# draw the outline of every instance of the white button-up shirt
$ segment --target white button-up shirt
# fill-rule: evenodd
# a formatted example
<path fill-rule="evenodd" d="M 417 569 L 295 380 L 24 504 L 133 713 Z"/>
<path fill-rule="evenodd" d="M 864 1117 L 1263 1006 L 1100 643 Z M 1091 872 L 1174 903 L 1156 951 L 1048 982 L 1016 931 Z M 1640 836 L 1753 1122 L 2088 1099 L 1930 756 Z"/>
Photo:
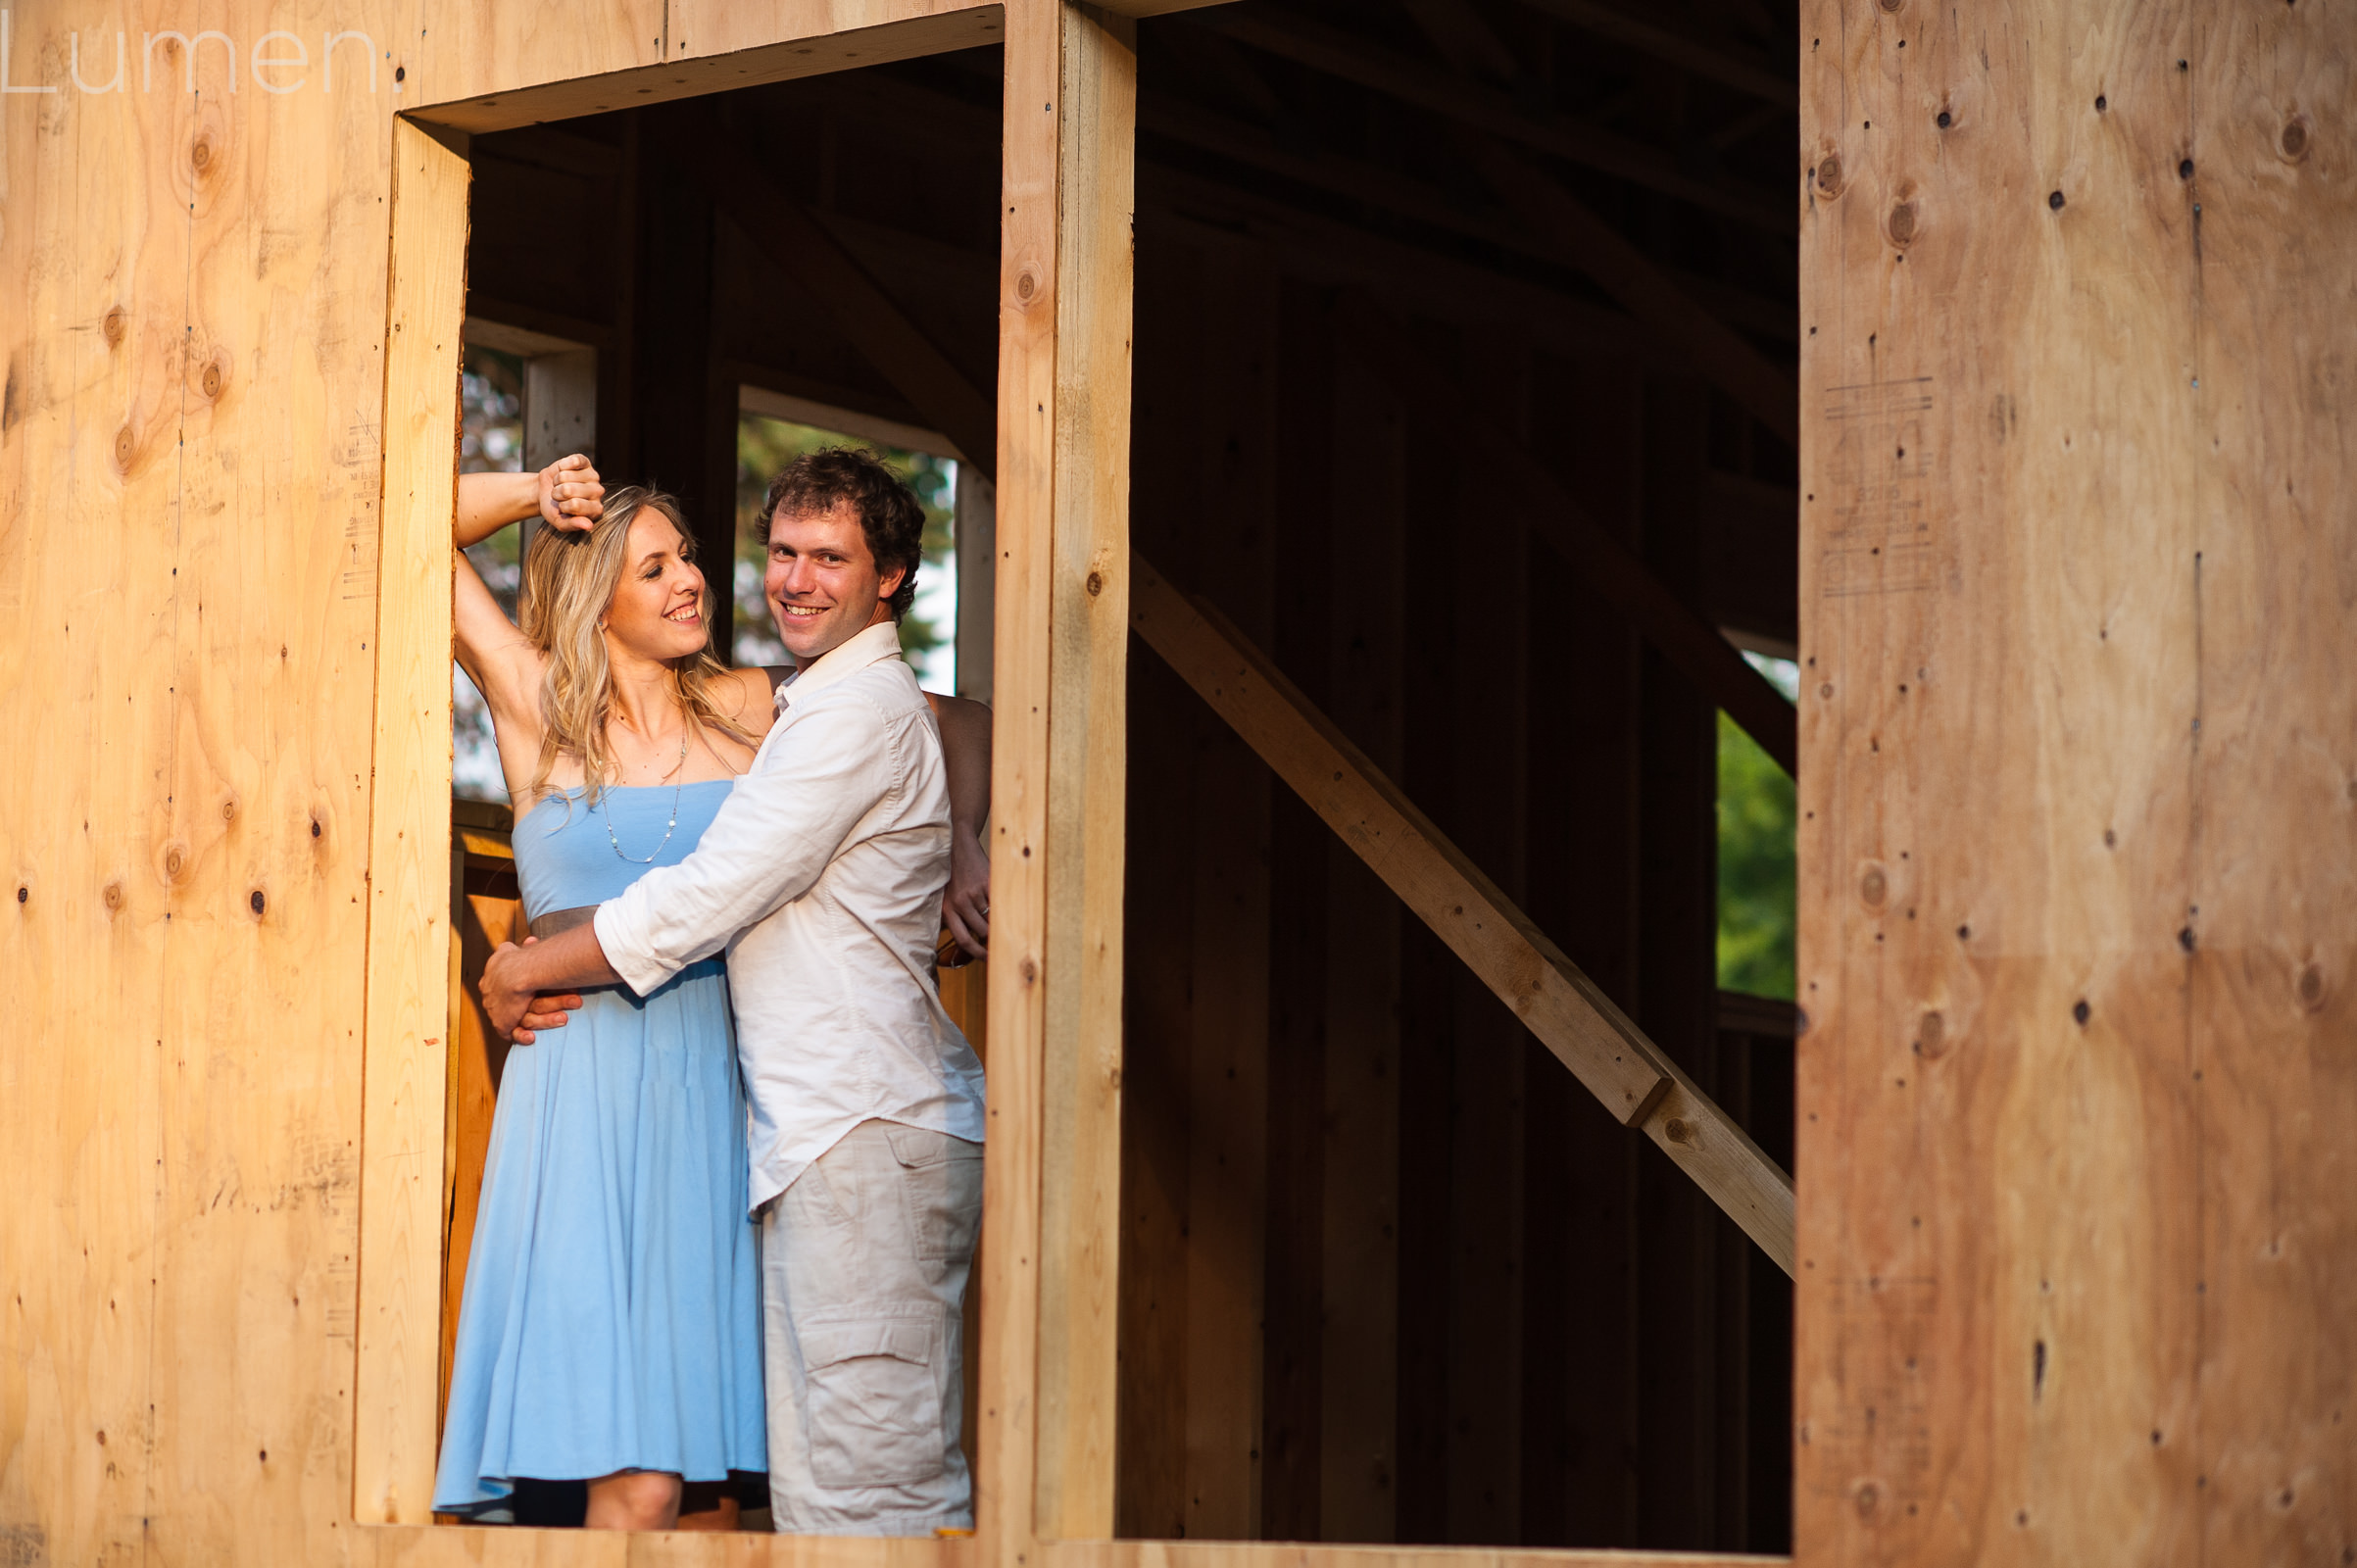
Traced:
<path fill-rule="evenodd" d="M 982 1063 L 942 1007 L 931 964 L 950 863 L 951 824 L 945 764 L 936 720 L 899 648 L 897 626 L 887 621 L 864 629 L 778 688 L 779 718 L 693 853 L 679 864 L 654 869 L 596 912 L 595 930 L 610 963 L 641 995 L 650 994 L 683 966 L 726 949 L 742 1069 L 751 1102 L 751 1203 L 766 1202 L 859 1122 L 880 1118 L 981 1142 L 985 1134 Z"/>

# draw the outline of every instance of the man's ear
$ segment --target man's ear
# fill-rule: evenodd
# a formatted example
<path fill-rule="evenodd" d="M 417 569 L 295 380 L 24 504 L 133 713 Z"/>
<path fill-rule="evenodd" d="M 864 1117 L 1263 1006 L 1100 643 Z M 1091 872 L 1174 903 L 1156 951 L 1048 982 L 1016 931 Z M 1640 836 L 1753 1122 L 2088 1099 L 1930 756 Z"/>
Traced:
<path fill-rule="evenodd" d="M 888 603 L 897 592 L 908 573 L 906 567 L 896 567 L 879 575 L 878 601 Z"/>

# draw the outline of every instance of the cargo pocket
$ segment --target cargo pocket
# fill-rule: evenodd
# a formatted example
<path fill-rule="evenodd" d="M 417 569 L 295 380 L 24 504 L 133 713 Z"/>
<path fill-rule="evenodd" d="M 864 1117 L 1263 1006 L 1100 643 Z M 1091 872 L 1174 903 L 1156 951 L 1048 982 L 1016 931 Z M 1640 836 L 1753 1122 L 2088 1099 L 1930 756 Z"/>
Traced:
<path fill-rule="evenodd" d="M 980 1214 L 983 1146 L 941 1132 L 886 1123 L 886 1140 L 905 1174 L 903 1184 L 913 1255 L 925 1262 L 969 1262 L 973 1253 Z"/>
<path fill-rule="evenodd" d="M 943 1403 L 934 1366 L 940 1353 L 938 1329 L 933 1322 L 877 1316 L 874 1309 L 862 1309 L 859 1320 L 806 1325 L 799 1334 L 807 1386 L 807 1413 L 813 1479 L 821 1488 L 842 1489 L 914 1484 L 937 1477 L 946 1465 Z"/>

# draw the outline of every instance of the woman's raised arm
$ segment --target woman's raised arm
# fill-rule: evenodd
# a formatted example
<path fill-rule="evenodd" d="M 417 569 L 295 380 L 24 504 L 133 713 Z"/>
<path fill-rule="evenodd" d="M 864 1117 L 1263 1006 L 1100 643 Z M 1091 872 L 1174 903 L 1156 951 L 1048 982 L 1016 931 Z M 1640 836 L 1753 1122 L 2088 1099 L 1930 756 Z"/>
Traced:
<path fill-rule="evenodd" d="M 461 549 L 468 548 L 508 525 L 538 514 L 554 526 L 566 531 L 586 531 L 602 514 L 603 485 L 588 457 L 574 453 L 537 471 L 466 473 L 459 476 L 453 542 Z"/>
<path fill-rule="evenodd" d="M 458 662 L 484 696 L 502 740 L 522 739 L 508 733 L 516 721 L 536 715 L 540 657 L 505 612 L 465 553 L 466 548 L 493 535 L 502 527 L 538 514 L 553 526 L 571 531 L 587 531 L 602 513 L 603 486 L 588 459 L 575 454 L 535 472 L 460 474 L 454 521 L 454 652 Z"/>

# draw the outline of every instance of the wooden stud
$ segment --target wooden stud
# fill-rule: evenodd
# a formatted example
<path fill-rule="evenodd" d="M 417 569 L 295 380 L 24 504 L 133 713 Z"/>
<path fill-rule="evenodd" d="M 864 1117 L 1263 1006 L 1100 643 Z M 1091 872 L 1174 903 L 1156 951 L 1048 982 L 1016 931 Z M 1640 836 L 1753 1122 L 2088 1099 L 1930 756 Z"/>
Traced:
<path fill-rule="evenodd" d="M 1397 1540 L 1400 1164 L 1400 908 L 1367 865 L 1355 856 L 1328 854 L 1326 903 L 1327 965 L 1322 1262 L 1324 1276 L 1319 1520 L 1324 1539 L 1365 1543 Z M 1325 291 L 1293 282 L 1287 288 L 1279 355 L 1283 408 L 1307 411 L 1279 474 L 1295 488 L 1279 495 L 1282 513 L 1318 521 L 1335 595 L 1325 655 L 1329 713 L 1377 765 L 1399 774 L 1406 752 L 1402 691 L 1406 498 L 1403 408 L 1387 384 L 1361 373 L 1337 334 Z"/>
<path fill-rule="evenodd" d="M 391 274 L 385 357 L 386 455 L 382 495 L 365 1032 L 354 1513 L 370 1522 L 421 1523 L 428 1515 L 437 1439 L 442 1156 L 448 972 L 448 893 L 450 530 L 455 502 L 459 367 L 463 319 L 468 169 L 466 159 L 405 121 L 394 132 Z"/>
<path fill-rule="evenodd" d="M 1007 9 L 998 453 L 997 725 L 994 775 L 991 1148 L 986 1164 L 982 1465 L 977 1498 L 984 1548 L 1007 1563 L 1025 1559 L 1037 1539 L 1109 1534 L 1113 1497 L 1125 662 L 1135 60 L 1130 24 L 1059 0 L 1020 0 Z"/>
<path fill-rule="evenodd" d="M 1451 974 L 1449 1115 L 1453 1119 L 1445 1266 L 1448 1282 L 1447 1540 L 1468 1544 L 1510 1544 L 1520 1541 L 1523 1354 L 1525 1029 L 1480 976 L 1459 969 Z M 1455 598 L 1449 625 L 1421 642 L 1416 658 L 1447 660 L 1448 706 L 1435 726 L 1446 753 L 1446 793 L 1435 797 L 1460 855 L 1492 875 L 1504 896 L 1519 906 L 1525 890 L 1528 734 L 1527 641 L 1533 635 L 1508 585 L 1525 580 L 1532 542 L 1525 513 L 1497 511 L 1495 490 L 1436 472 L 1425 482 L 1448 497 L 1455 537 L 1477 540 L 1498 591 Z M 1527 430 L 1530 368 L 1517 333 L 1468 332 L 1458 340 L 1467 417 L 1519 441 Z M 1426 448 L 1409 461 L 1452 465 L 1455 454 Z M 1407 539 L 1414 550 L 1432 537 L 1421 514 Z"/>

